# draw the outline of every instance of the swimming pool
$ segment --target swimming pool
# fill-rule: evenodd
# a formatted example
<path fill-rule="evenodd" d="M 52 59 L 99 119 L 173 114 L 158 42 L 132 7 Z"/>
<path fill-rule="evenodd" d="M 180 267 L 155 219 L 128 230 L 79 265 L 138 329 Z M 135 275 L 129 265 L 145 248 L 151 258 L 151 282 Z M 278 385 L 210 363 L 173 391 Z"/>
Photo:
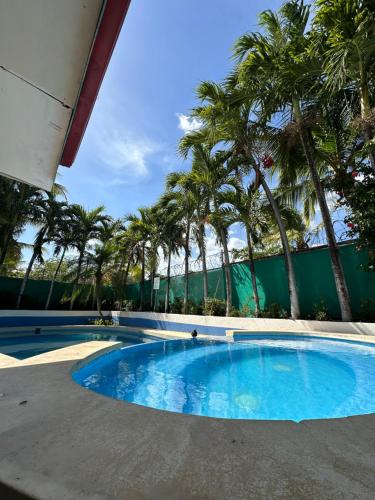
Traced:
<path fill-rule="evenodd" d="M 307 419 L 334 418 L 375 412 L 375 345 L 337 340 L 278 335 L 270 338 L 261 336 L 237 342 L 213 340 L 173 340 L 119 349 L 100 356 L 73 373 L 73 379 L 87 389 L 118 399 L 158 409 L 189 414 L 236 419 L 302 420 Z"/>
<path fill-rule="evenodd" d="M 147 335 L 136 334 L 129 332 L 124 332 L 93 329 L 90 331 L 87 327 L 84 331 L 78 328 L 64 328 L 64 330 L 54 329 L 43 329 L 38 333 L 33 329 L 15 334 L 0 334 L 0 353 L 22 360 L 44 353 L 58 349 L 95 340 L 106 341 L 117 341 L 121 342 L 126 346 L 135 345 L 153 340 Z"/>

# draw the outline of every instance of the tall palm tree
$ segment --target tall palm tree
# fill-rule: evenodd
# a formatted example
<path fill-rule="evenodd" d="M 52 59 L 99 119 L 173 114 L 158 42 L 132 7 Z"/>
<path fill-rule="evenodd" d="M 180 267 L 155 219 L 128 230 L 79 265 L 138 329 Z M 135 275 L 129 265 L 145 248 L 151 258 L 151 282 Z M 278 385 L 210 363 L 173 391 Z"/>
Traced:
<path fill-rule="evenodd" d="M 97 243 L 94 245 L 93 252 L 89 253 L 89 261 L 92 267 L 95 281 L 95 295 L 94 293 L 98 313 L 102 316 L 103 277 L 105 273 L 114 263 L 114 258 L 118 251 L 118 248 L 116 244 L 116 237 L 122 226 L 122 222 L 119 220 L 107 220 L 102 222 L 102 224 L 99 228 L 96 237 Z"/>
<path fill-rule="evenodd" d="M 223 200 L 225 204 L 224 211 L 232 217 L 232 222 L 240 222 L 244 226 L 246 233 L 248 255 L 252 288 L 253 299 L 255 307 L 255 317 L 260 316 L 260 305 L 258 289 L 255 268 L 253 247 L 260 242 L 261 234 L 266 232 L 269 226 L 269 218 L 268 207 L 261 201 L 259 192 L 254 184 L 252 183 L 245 187 L 240 183 L 236 186 L 236 190 L 230 190 L 224 193 Z"/>
<path fill-rule="evenodd" d="M 57 200 L 53 191 L 47 194 L 46 198 L 41 200 L 37 207 L 37 220 L 41 227 L 38 231 L 35 238 L 32 254 L 23 279 L 20 288 L 16 303 L 16 309 L 19 309 L 22 301 L 27 282 L 35 260 L 43 261 L 42 253 L 44 244 L 51 240 L 58 220 L 64 216 L 64 210 L 66 207 L 66 203 Z"/>
<path fill-rule="evenodd" d="M 309 16 L 309 7 L 304 4 L 303 0 L 292 0 L 284 4 L 277 15 L 269 10 L 260 14 L 260 23 L 263 29 L 263 34 L 248 34 L 240 37 L 235 48 L 235 54 L 240 60 L 238 69 L 239 85 L 247 88 L 253 93 L 262 110 L 265 120 L 286 109 L 292 113 L 316 193 L 326 233 L 335 283 L 343 321 L 350 321 L 352 317 L 349 295 L 327 202 L 320 179 L 317 158 L 317 154 L 311 122 L 314 115 L 311 109 L 313 89 L 318 85 L 312 69 L 319 66 L 308 50 L 309 38 L 306 34 Z"/>
<path fill-rule="evenodd" d="M 60 257 L 53 275 L 50 285 L 48 294 L 45 305 L 45 309 L 48 310 L 50 303 L 55 283 L 65 257 L 67 251 L 72 248 L 75 240 L 74 234 L 72 230 L 72 216 L 69 205 L 68 205 L 56 222 L 56 225 L 53 233 L 51 237 L 51 242 L 55 245 L 54 252 L 54 257 Z"/>
<path fill-rule="evenodd" d="M 163 205 L 163 199 L 160 202 L 159 214 L 160 230 L 161 231 L 160 238 L 160 244 L 164 257 L 167 261 L 167 269 L 166 284 L 164 308 L 165 313 L 169 313 L 170 301 L 170 289 L 171 267 L 171 260 L 173 255 L 179 255 L 180 250 L 184 244 L 184 240 L 183 236 L 184 230 L 183 226 L 180 221 L 181 213 L 180 209 L 175 206 L 178 209 L 174 212 L 170 209 L 173 207 L 169 204 L 166 206 Z"/>
<path fill-rule="evenodd" d="M 29 223 L 36 219 L 37 213 L 37 208 L 44 196 L 42 191 L 34 187 L 15 181 L 0 176 L 0 195 L 1 203 L 0 226 L 0 268 L 4 263 L 9 247 L 22 232 L 27 223 Z"/>
<path fill-rule="evenodd" d="M 133 239 L 138 242 L 141 265 L 140 299 L 139 310 L 142 311 L 145 304 L 145 289 L 146 255 L 146 249 L 150 239 L 151 230 L 153 216 L 151 208 L 147 207 L 142 207 L 138 209 L 139 215 L 130 214 L 127 218 L 129 223 L 128 230 Z"/>
<path fill-rule="evenodd" d="M 103 214 L 104 206 L 100 206 L 92 210 L 87 210 L 81 205 L 75 204 L 71 206 L 72 216 L 72 227 L 74 232 L 75 238 L 73 245 L 78 252 L 77 268 L 73 284 L 70 302 L 70 310 L 73 309 L 77 293 L 78 285 L 81 275 L 84 258 L 86 250 L 89 240 L 97 238 L 100 229 L 103 223 L 108 220 L 108 216 Z"/>
<path fill-rule="evenodd" d="M 117 297 L 118 308 L 121 310 L 124 299 L 126 299 L 126 288 L 131 266 L 136 266 L 141 259 L 140 247 L 139 242 L 133 233 L 124 227 L 122 227 L 118 234 L 115 236 L 116 246 L 118 249 L 117 255 L 115 257 L 117 261 L 117 272 L 114 273 L 113 280 L 113 287 L 118 290 Z"/>
<path fill-rule="evenodd" d="M 232 304 L 232 288 L 230 266 L 230 259 L 228 245 L 228 236 L 227 231 L 228 225 L 221 215 L 220 208 L 221 200 L 220 196 L 222 191 L 232 186 L 237 186 L 237 182 L 235 177 L 225 164 L 229 157 L 228 152 L 221 151 L 211 152 L 210 148 L 206 148 L 201 145 L 196 145 L 192 147 L 193 155 L 193 167 L 190 175 L 193 185 L 202 186 L 207 194 L 208 200 L 212 205 L 210 220 L 218 236 L 218 238 L 223 249 L 224 267 L 226 290 L 226 316 L 230 315 Z"/>
<path fill-rule="evenodd" d="M 183 245 L 184 249 L 184 295 L 183 308 L 185 315 L 188 310 L 189 286 L 189 258 L 191 253 L 190 244 L 192 226 L 194 222 L 196 203 L 192 190 L 192 183 L 188 175 L 184 172 L 173 172 L 167 176 L 166 183 L 166 191 L 161 200 L 161 204 L 173 213 L 174 213 L 184 228 L 184 241 Z"/>
<path fill-rule="evenodd" d="M 291 306 L 291 315 L 293 319 L 299 319 L 300 313 L 298 291 L 290 247 L 286 231 L 278 204 L 267 182 L 264 171 L 261 165 L 261 160 L 265 155 L 263 144 L 259 139 L 258 127 L 251 121 L 252 109 L 252 102 L 246 91 L 233 89 L 233 81 L 228 85 L 229 91 L 221 86 L 211 82 L 203 82 L 197 89 L 198 96 L 205 104 L 194 109 L 193 116 L 198 117 L 204 125 L 199 131 L 186 134 L 180 141 L 180 153 L 186 157 L 193 145 L 205 143 L 214 144 L 224 142 L 230 145 L 233 156 L 236 160 L 234 166 L 242 164 L 246 166 L 245 172 L 254 171 L 256 184 L 262 187 L 272 208 L 279 230 L 284 252 L 285 265 L 287 273 L 288 287 Z M 238 169 L 235 173 L 238 180 Z M 235 86 L 238 80 L 234 79 Z"/>
<path fill-rule="evenodd" d="M 358 98 L 361 118 L 361 127 L 368 149 L 369 157 L 372 168 L 375 172 L 375 149 L 373 144 L 374 128 L 373 106 L 374 102 L 372 89 L 375 66 L 374 62 L 375 54 L 375 3 L 367 0 L 338 0 L 332 1 L 316 0 L 317 9 L 313 24 L 313 31 L 315 52 L 322 60 L 326 86 L 333 95 L 344 88 L 354 87 Z"/>

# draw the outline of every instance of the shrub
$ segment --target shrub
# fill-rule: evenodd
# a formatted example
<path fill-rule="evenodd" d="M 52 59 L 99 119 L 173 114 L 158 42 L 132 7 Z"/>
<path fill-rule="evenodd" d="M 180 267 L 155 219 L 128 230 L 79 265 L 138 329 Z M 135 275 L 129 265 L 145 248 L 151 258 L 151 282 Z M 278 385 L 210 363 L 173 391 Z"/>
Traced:
<path fill-rule="evenodd" d="M 121 310 L 126 311 L 133 311 L 137 309 L 135 301 L 131 300 L 123 300 Z"/>
<path fill-rule="evenodd" d="M 88 323 L 93 325 L 100 326 L 113 326 L 114 324 L 112 319 L 98 318 L 96 319 L 92 319 L 88 320 Z"/>
<path fill-rule="evenodd" d="M 276 303 L 271 303 L 268 307 L 261 311 L 259 317 L 264 318 L 286 319 L 288 316 L 286 311 L 280 304 Z"/>
<path fill-rule="evenodd" d="M 322 298 L 318 304 L 314 304 L 313 309 L 314 313 L 313 314 L 313 319 L 317 320 L 318 321 L 327 321 L 330 319 L 327 306 L 326 305 L 323 299 Z"/>
<path fill-rule="evenodd" d="M 171 313 L 178 314 L 182 314 L 183 308 L 183 299 L 180 297 L 176 297 L 172 303 L 170 305 L 170 309 Z"/>
<path fill-rule="evenodd" d="M 226 310 L 226 304 L 225 300 L 221 299 L 213 298 L 207 298 L 204 303 L 203 310 L 203 314 L 207 316 L 225 316 Z"/>
<path fill-rule="evenodd" d="M 238 309 L 232 308 L 230 314 L 231 317 L 244 317 L 244 315 L 242 311 Z"/>
<path fill-rule="evenodd" d="M 173 303 L 170 304 L 170 309 L 171 313 L 177 314 L 200 315 L 202 314 L 202 305 L 198 304 L 198 305 L 193 302 L 194 301 L 189 300 L 187 301 L 186 308 L 184 308 L 184 301 L 182 297 L 176 297 L 173 302 Z"/>

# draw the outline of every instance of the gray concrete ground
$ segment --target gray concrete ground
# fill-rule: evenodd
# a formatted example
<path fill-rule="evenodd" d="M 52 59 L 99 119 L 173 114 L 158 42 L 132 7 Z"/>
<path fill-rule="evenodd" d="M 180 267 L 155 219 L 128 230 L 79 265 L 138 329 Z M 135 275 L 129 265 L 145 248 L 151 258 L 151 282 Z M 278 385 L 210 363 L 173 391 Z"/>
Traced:
<path fill-rule="evenodd" d="M 375 499 L 375 415 L 333 420 L 307 421 L 301 423 L 269 421 L 242 421 L 215 419 L 163 412 L 111 399 L 84 389 L 71 380 L 70 371 L 76 360 L 66 359 L 59 362 L 46 362 L 42 364 L 20 363 L 0 369 L 0 481 L 9 487 L 36 498 L 57 500 L 62 499 L 216 499 Z"/>

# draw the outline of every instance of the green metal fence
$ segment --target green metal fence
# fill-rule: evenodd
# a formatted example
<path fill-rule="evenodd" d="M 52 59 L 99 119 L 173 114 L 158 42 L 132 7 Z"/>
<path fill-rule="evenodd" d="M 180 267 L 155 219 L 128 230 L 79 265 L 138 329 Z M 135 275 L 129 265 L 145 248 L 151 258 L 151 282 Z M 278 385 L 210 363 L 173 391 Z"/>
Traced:
<path fill-rule="evenodd" d="M 315 308 L 327 307 L 330 318 L 340 318 L 340 312 L 327 248 L 316 248 L 292 254 L 299 292 L 301 311 L 304 317 L 313 316 Z M 349 290 L 354 314 L 356 318 L 366 319 L 371 310 L 375 308 L 375 274 L 361 270 L 360 266 L 367 261 L 367 250 L 357 251 L 354 243 L 340 245 L 340 252 Z M 256 260 L 255 265 L 261 308 L 269 308 L 271 304 L 278 304 L 286 310 L 290 310 L 284 259 L 281 255 Z M 237 309 L 253 308 L 252 289 L 248 262 L 231 264 L 231 273 L 233 293 L 233 307 Z M 43 309 L 51 282 L 44 280 L 29 280 L 25 292 L 21 308 L 30 309 Z M 14 308 L 21 283 L 21 279 L 4 277 L 0 277 L 0 305 L 1 309 Z M 209 296 L 225 300 L 225 286 L 223 268 L 208 270 Z M 62 300 L 71 293 L 71 284 L 56 282 L 49 309 L 68 309 L 68 303 Z M 203 301 L 203 276 L 201 272 L 189 274 L 189 299 L 197 305 Z M 75 309 L 91 309 L 96 307 L 93 298 L 93 287 L 87 285 L 75 302 Z M 184 276 L 171 277 L 170 299 L 172 304 L 177 297 L 183 298 L 184 292 Z M 125 298 L 139 301 L 140 284 L 127 285 Z M 156 303 L 160 308 L 164 306 L 166 280 L 162 278 L 159 290 L 155 292 Z M 104 288 L 105 307 L 112 308 L 114 298 L 112 288 L 108 286 Z M 150 302 L 151 285 L 148 280 L 145 284 L 145 300 Z"/>
<path fill-rule="evenodd" d="M 50 286 L 50 280 L 36 280 L 30 279 L 27 283 L 21 305 L 21 309 L 44 309 Z M 0 277 L 0 309 L 14 309 L 18 293 L 22 282 L 21 278 Z M 57 310 L 62 309 L 69 309 L 69 304 L 68 300 L 72 290 L 72 283 L 67 283 L 55 282 L 49 308 Z M 80 286 L 80 292 L 75 302 L 74 310 L 87 310 L 96 309 L 96 304 L 94 301 L 94 290 L 92 286 L 88 285 Z M 104 292 L 104 298 L 106 298 L 108 303 L 108 307 L 112 307 L 112 287 L 105 287 Z"/>
<path fill-rule="evenodd" d="M 316 309 L 326 307 L 331 318 L 340 318 L 340 311 L 329 256 L 328 248 L 315 248 L 293 254 L 293 258 L 300 300 L 301 312 L 304 317 L 313 316 Z M 367 260 L 367 250 L 358 251 L 353 243 L 340 245 L 340 253 L 352 303 L 354 317 L 366 319 L 366 315 L 372 313 L 368 310 L 375 306 L 375 273 L 366 272 L 360 269 L 361 264 L 365 264 Z M 262 308 L 269 308 L 271 304 L 278 304 L 288 311 L 290 307 L 286 274 L 283 256 L 275 256 L 256 260 L 255 267 L 260 300 Z M 237 309 L 242 309 L 246 306 L 253 310 L 252 289 L 249 266 L 247 262 L 231 264 L 232 292 L 232 306 Z M 223 268 L 208 271 L 209 296 L 218 298 L 225 299 L 225 289 Z M 197 304 L 203 300 L 203 277 L 201 272 L 189 274 L 189 299 Z M 171 277 L 171 288 L 170 295 L 172 304 L 176 297 L 184 297 L 184 276 Z M 139 300 L 139 284 L 127 286 L 126 299 Z M 160 285 L 160 289 L 155 293 L 156 303 L 164 304 L 166 280 L 162 279 Z M 149 299 L 151 290 L 150 282 L 145 283 L 145 296 Z"/>

